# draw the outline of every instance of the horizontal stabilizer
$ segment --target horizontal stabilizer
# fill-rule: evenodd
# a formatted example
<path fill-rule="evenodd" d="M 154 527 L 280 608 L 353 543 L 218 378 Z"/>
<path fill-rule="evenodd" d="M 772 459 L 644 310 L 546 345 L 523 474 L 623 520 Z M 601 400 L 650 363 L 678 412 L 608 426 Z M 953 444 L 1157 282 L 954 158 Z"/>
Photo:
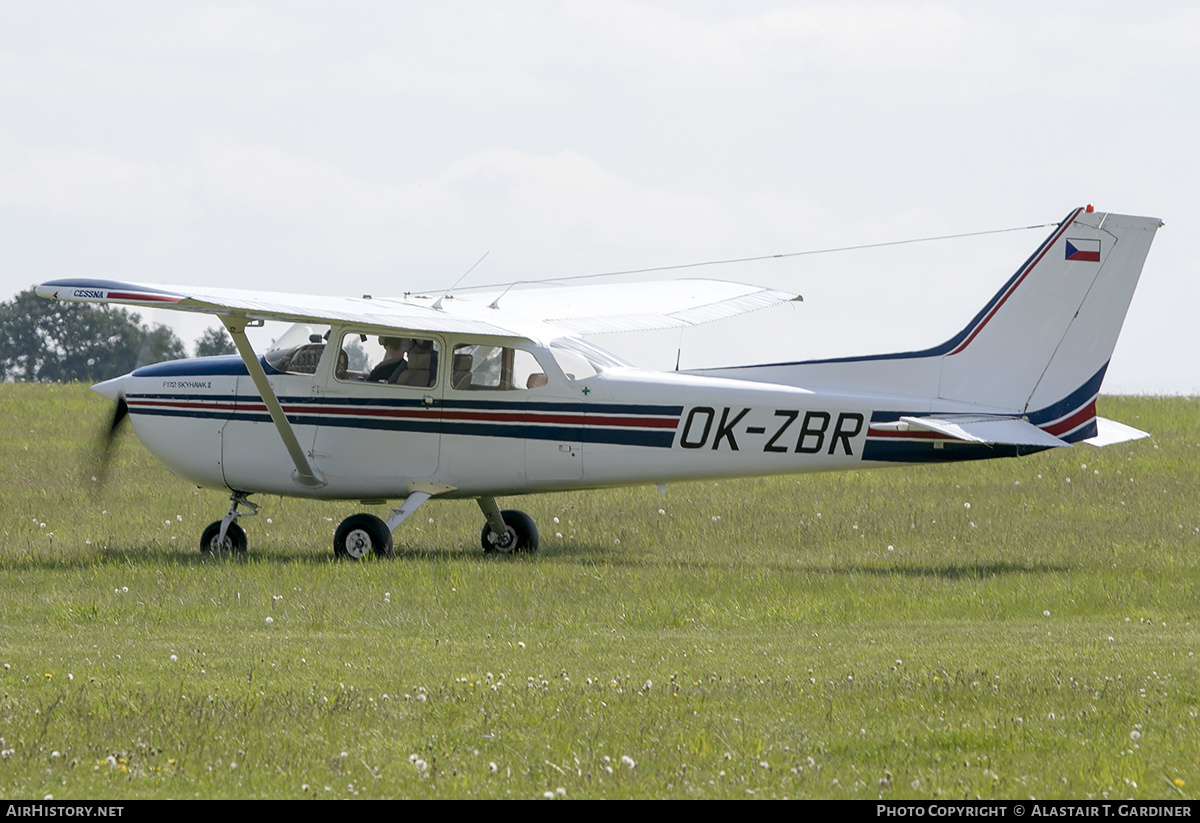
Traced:
<path fill-rule="evenodd" d="M 927 431 L 965 442 L 1001 445 L 1032 446 L 1046 448 L 1072 445 L 1019 418 L 990 415 L 946 415 L 941 417 L 915 417 L 905 416 L 893 423 L 873 424 L 871 429 L 903 431 Z"/>
<path fill-rule="evenodd" d="M 1081 441 L 1094 446 L 1101 447 L 1149 437 L 1148 433 L 1118 422 L 1100 417 L 1095 417 L 1098 431 L 1097 436 Z"/>

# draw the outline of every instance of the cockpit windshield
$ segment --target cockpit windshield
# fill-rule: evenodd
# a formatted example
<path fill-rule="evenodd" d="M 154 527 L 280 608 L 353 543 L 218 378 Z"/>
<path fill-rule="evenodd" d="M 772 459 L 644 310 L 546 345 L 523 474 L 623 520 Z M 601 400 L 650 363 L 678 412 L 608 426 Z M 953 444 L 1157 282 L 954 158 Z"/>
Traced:
<path fill-rule="evenodd" d="M 329 332 L 329 326 L 306 323 L 296 323 L 275 341 L 264 355 L 269 366 L 280 372 L 300 374 L 314 374 L 321 356 L 324 350 Z"/>

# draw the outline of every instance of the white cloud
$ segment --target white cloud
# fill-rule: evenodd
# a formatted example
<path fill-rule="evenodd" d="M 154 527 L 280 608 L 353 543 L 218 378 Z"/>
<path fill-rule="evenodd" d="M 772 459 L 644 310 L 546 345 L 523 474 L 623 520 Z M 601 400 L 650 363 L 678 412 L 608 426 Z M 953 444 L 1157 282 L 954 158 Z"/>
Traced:
<path fill-rule="evenodd" d="M 173 51 L 223 51 L 274 57 L 294 53 L 320 38 L 322 29 L 303 14 L 275 14 L 267 7 L 237 4 L 233 5 L 199 4 L 178 7 L 153 4 L 147 11 L 147 19 L 130 29 L 126 38 L 128 42 L 154 50 Z M 169 15 L 155 19 L 155 14 L 166 8 L 173 10 Z M 285 12 L 287 6 L 276 6 Z"/>
<path fill-rule="evenodd" d="M 271 145 L 242 145 L 226 140 L 205 139 L 200 145 L 197 153 L 189 162 L 204 196 L 212 201 L 217 209 L 234 205 L 261 216 L 289 219 L 307 223 L 340 225 L 346 223 L 374 225 L 383 214 L 391 210 L 396 200 L 396 188 L 354 178 L 331 164 L 286 151 Z"/>
<path fill-rule="evenodd" d="M 713 21 L 627 0 L 590 0 L 569 5 L 573 14 L 614 41 L 625 43 L 628 49 L 616 55 L 632 62 L 661 62 L 680 69 L 705 71 L 766 73 L 810 68 L 868 74 L 934 70 L 943 64 L 947 55 L 959 47 L 965 32 L 962 19 L 953 8 L 931 4 L 857 6 L 844 4 L 778 8 L 755 15 Z"/>
<path fill-rule="evenodd" d="M 188 195 L 196 181 L 195 171 L 183 167 L 146 162 L 139 162 L 106 155 L 93 148 L 69 151 L 35 150 L 29 152 L 26 163 L 14 169 L 0 170 L 0 205 L 42 210 L 54 215 L 89 215 L 120 218 L 177 216 L 188 208 Z"/>

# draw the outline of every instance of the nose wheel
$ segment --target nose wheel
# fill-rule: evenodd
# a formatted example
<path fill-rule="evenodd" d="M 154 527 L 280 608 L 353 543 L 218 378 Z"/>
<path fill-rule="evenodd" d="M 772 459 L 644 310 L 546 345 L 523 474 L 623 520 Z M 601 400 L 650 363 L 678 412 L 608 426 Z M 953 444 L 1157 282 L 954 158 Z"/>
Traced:
<path fill-rule="evenodd" d="M 241 517 L 257 515 L 258 505 L 248 500 L 249 493 L 235 492 L 230 494 L 230 504 L 227 514 L 223 519 L 209 524 L 202 534 L 200 544 L 201 552 L 208 555 L 228 557 L 245 555 L 248 548 L 248 541 L 245 531 L 236 521 Z"/>
<path fill-rule="evenodd" d="M 248 540 L 245 532 L 237 523 L 230 523 L 223 540 L 220 537 L 222 521 L 215 521 L 208 526 L 201 535 L 200 548 L 203 554 L 221 557 L 233 557 L 245 555 L 248 548 Z"/>

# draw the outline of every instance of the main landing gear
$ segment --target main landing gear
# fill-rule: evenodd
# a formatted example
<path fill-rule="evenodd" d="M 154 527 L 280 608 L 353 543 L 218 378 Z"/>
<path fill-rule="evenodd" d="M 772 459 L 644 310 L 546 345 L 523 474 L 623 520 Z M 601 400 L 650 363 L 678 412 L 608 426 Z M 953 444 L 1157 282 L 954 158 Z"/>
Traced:
<path fill-rule="evenodd" d="M 359 560 L 371 555 L 380 558 L 391 557 L 393 548 L 392 533 L 385 522 L 374 515 L 363 513 L 350 516 L 339 525 L 334 538 L 334 554 L 337 559 Z"/>
<path fill-rule="evenodd" d="M 392 531 L 437 490 L 414 490 L 400 507 L 385 521 L 371 514 L 363 513 L 353 515 L 342 521 L 335 532 L 333 549 L 336 559 L 361 560 L 369 557 L 382 558 L 391 557 L 393 553 Z M 480 538 L 482 549 L 487 554 L 506 554 L 537 551 L 539 543 L 538 529 L 532 518 L 521 510 L 500 510 L 494 498 L 486 497 L 476 500 L 486 519 Z M 246 532 L 237 522 L 238 518 L 257 515 L 259 506 L 248 500 L 249 493 L 232 492 L 228 511 L 223 519 L 210 524 L 202 533 L 200 547 L 203 553 L 220 557 L 244 557 L 248 547 Z"/>
<path fill-rule="evenodd" d="M 487 519 L 481 533 L 481 544 L 485 553 L 493 553 L 534 552 L 538 550 L 539 537 L 536 525 L 532 518 L 525 513 L 517 510 L 500 510 L 493 498 L 478 498 L 478 504 Z"/>

